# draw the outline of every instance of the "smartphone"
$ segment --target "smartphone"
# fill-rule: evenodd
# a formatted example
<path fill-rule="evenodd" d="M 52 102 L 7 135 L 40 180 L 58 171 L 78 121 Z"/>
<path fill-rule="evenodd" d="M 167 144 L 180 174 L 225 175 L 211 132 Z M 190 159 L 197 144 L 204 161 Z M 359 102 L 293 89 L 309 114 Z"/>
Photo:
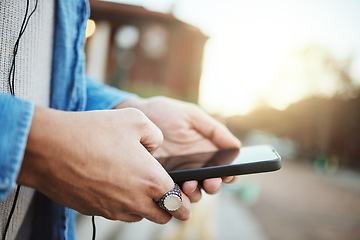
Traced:
<path fill-rule="evenodd" d="M 281 157 L 271 145 L 257 145 L 253 146 L 247 146 L 240 149 L 225 149 L 212 152 L 200 153 L 162 158 L 158 159 L 176 183 L 182 183 L 191 180 L 197 180 L 199 181 L 210 178 L 232 176 L 257 173 L 275 171 L 281 169 Z"/>

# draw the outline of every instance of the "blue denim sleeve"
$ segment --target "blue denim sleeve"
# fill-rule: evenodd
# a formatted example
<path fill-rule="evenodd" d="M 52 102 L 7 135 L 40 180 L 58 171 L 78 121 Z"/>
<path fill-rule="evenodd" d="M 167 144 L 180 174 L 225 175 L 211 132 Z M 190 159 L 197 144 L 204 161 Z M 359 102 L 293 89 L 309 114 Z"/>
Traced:
<path fill-rule="evenodd" d="M 3 200 L 7 195 L 16 185 L 16 181 L 22 162 L 25 150 L 27 139 L 31 124 L 34 111 L 34 105 L 30 102 L 16 98 L 8 94 L 0 93 L 0 160 L 0 200 Z"/>
<path fill-rule="evenodd" d="M 107 85 L 100 83 L 95 81 L 89 77 L 87 77 L 87 97 L 86 110 L 98 110 L 111 109 L 121 102 L 125 100 L 136 96 L 135 94 L 129 93 Z"/>

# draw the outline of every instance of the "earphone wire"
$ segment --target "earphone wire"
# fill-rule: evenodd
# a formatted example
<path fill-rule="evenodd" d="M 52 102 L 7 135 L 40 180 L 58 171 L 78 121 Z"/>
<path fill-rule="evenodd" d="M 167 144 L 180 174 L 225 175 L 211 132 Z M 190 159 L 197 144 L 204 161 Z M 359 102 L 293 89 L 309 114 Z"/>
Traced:
<path fill-rule="evenodd" d="M 92 223 L 93 231 L 92 240 L 95 240 L 96 238 L 96 229 L 95 220 L 95 216 L 92 216 Z"/>
<path fill-rule="evenodd" d="M 38 0 L 36 0 L 34 8 L 28 17 L 25 24 L 22 29 L 22 31 L 20 31 L 18 39 L 16 45 L 15 43 L 16 48 L 16 50 L 14 46 L 14 51 L 13 66 L 12 83 L 12 87 L 14 91 L 15 81 L 15 73 L 16 61 L 16 57 L 20 41 L 20 40 L 24 33 L 28 25 L 29 21 L 31 17 L 35 12 L 37 8 L 38 4 Z M 29 4 L 29 0 L 27 0 L 28 5 Z M 27 15 L 27 12 L 26 13 Z"/>
<path fill-rule="evenodd" d="M 35 12 L 38 6 L 38 0 L 36 0 L 34 8 L 28 17 L 28 13 L 30 4 L 30 0 L 27 0 L 27 4 L 25 13 L 24 17 L 19 33 L 19 35 L 16 42 L 14 46 L 12 63 L 11 66 L 8 79 L 9 84 L 10 92 L 12 95 L 15 95 L 15 76 L 16 62 L 16 58 L 19 46 L 20 40 L 24 33 L 32 16 Z"/>
<path fill-rule="evenodd" d="M 27 0 L 27 4 L 25 13 L 24 17 L 20 30 L 19 35 L 16 42 L 14 46 L 12 63 L 9 74 L 8 80 L 9 84 L 10 92 L 12 95 L 15 95 L 13 83 L 12 79 L 12 75 L 16 74 L 15 73 L 14 67 L 15 67 L 16 58 L 18 47 L 19 41 L 20 43 L 20 38 L 21 38 L 24 26 L 24 25 L 26 21 L 27 16 L 29 7 L 29 0 Z"/>
<path fill-rule="evenodd" d="M 12 64 L 10 70 L 8 79 L 9 85 L 9 87 L 11 95 L 15 96 L 15 72 L 16 58 L 20 41 L 20 40 L 24 33 L 28 25 L 30 19 L 36 10 L 38 5 L 38 0 L 36 0 L 35 6 L 29 16 L 28 15 L 30 3 L 30 0 L 27 0 L 26 10 L 25 13 L 24 17 L 19 33 L 19 35 L 16 42 L 14 46 Z M 7 235 L 11 220 L 15 210 L 21 186 L 22 185 L 18 185 L 16 189 L 16 190 L 13 203 L 6 223 L 2 239 L 5 240 Z"/>
<path fill-rule="evenodd" d="M 36 0 L 35 6 L 29 16 L 27 16 L 28 14 L 30 4 L 30 0 L 27 0 L 26 10 L 25 13 L 23 21 L 19 32 L 19 35 L 13 49 L 13 57 L 11 66 L 8 78 L 9 87 L 11 95 L 15 96 L 15 78 L 16 62 L 16 58 L 20 42 L 20 40 L 24 33 L 28 25 L 29 21 L 31 17 L 35 12 L 38 6 L 38 0 Z M 6 237 L 11 220 L 15 210 L 17 201 L 19 194 L 21 185 L 18 185 L 16 191 L 13 203 L 8 217 L 3 236 L 2 240 L 6 240 Z M 95 216 L 92 216 L 92 223 L 93 231 L 92 240 L 96 240 L 96 233 Z"/>
<path fill-rule="evenodd" d="M 5 240 L 11 220 L 13 214 L 15 210 L 16 204 L 20 190 L 20 185 L 18 185 L 16 189 L 16 191 L 14 199 L 11 210 L 10 211 L 7 221 L 4 231 L 3 236 L 3 238 L 1 239 Z"/>

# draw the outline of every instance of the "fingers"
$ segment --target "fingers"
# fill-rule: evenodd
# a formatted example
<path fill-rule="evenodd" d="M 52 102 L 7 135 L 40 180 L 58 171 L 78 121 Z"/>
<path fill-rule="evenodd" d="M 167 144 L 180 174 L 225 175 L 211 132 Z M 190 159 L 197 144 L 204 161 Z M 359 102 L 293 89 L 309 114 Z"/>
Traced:
<path fill-rule="evenodd" d="M 211 194 L 215 194 L 219 192 L 222 186 L 222 179 L 220 178 L 210 178 L 212 179 L 207 179 L 203 181 L 203 189 L 204 189 L 206 193 Z"/>
<path fill-rule="evenodd" d="M 221 189 L 222 187 L 222 183 L 232 183 L 236 181 L 238 177 L 234 176 L 230 176 L 228 177 L 218 178 L 208 179 L 204 180 L 203 183 L 202 187 L 208 195 L 209 194 L 214 194 L 218 193 Z M 192 203 L 197 202 L 201 199 L 202 195 L 201 190 L 201 188 L 197 181 L 188 181 L 184 183 L 183 182 L 182 191 L 185 193 Z"/>
<path fill-rule="evenodd" d="M 196 108 L 195 110 L 191 112 L 192 116 L 191 119 L 192 123 L 196 130 L 214 143 L 217 147 L 222 148 L 241 148 L 241 143 L 225 126 L 208 115 L 200 109 Z"/>
<path fill-rule="evenodd" d="M 223 177 L 222 180 L 223 183 L 232 183 L 236 181 L 238 177 L 236 176 L 231 176 L 227 177 Z"/>
<path fill-rule="evenodd" d="M 165 224 L 167 223 L 171 220 L 172 216 L 171 214 L 163 209 L 160 208 L 156 201 L 153 200 L 149 205 L 149 209 L 143 210 L 145 211 L 142 216 L 150 221 L 160 224 Z"/>
<path fill-rule="evenodd" d="M 182 187 L 182 190 L 187 196 L 190 200 L 190 202 L 198 202 L 201 198 L 202 197 L 201 188 L 199 185 L 197 181 L 188 181 L 184 183 Z"/>
<path fill-rule="evenodd" d="M 182 202 L 181 206 L 178 210 L 171 212 L 169 212 L 172 216 L 179 220 L 184 221 L 186 221 L 190 219 L 191 217 L 191 204 L 189 199 L 186 194 L 185 195 L 182 191 Z"/>
<path fill-rule="evenodd" d="M 151 216 L 158 216 L 158 219 L 150 218 L 149 220 L 162 224 L 166 223 L 170 220 L 172 216 L 180 220 L 185 221 L 191 218 L 191 214 L 190 207 L 191 203 L 196 202 L 200 200 L 202 196 L 201 192 L 201 188 L 197 181 L 188 181 L 183 184 L 182 189 L 182 199 L 183 199 L 181 207 L 177 210 L 172 212 L 168 212 L 164 210 L 157 206 L 157 212 L 152 213 Z M 229 176 L 231 177 L 217 178 L 207 179 L 203 181 L 202 187 L 207 194 L 215 194 L 219 192 L 222 186 L 222 183 L 232 183 L 238 178 L 234 176 Z"/>
<path fill-rule="evenodd" d="M 187 196 L 191 202 L 198 202 L 201 198 L 202 197 L 201 188 L 197 181 L 188 181 L 183 184 L 182 189 L 182 190 Z M 222 186 L 223 179 L 219 178 L 213 178 L 211 179 L 207 179 L 203 181 L 202 187 L 207 194 L 215 194 L 219 192 Z M 226 181 L 232 181 L 231 177 Z"/>
<path fill-rule="evenodd" d="M 234 176 L 228 176 L 230 177 L 217 178 L 207 179 L 203 181 L 203 189 L 209 194 L 214 194 L 218 193 L 221 189 L 222 185 L 222 183 L 232 183 L 236 181 L 238 177 Z"/>
<path fill-rule="evenodd" d="M 160 197 L 153 201 L 152 205 L 151 210 L 147 212 L 144 216 L 146 218 L 151 221 L 161 224 L 164 224 L 171 220 L 172 216 L 179 220 L 183 221 L 187 221 L 191 218 L 190 201 L 186 194 L 185 195 L 182 191 L 182 202 L 180 208 L 175 211 L 165 211 L 167 210 L 161 208 L 158 204 L 158 201 L 167 193 L 165 193 Z"/>
<path fill-rule="evenodd" d="M 143 217 L 153 222 L 160 224 L 166 224 L 174 217 L 179 220 L 184 221 L 188 221 L 191 217 L 191 204 L 189 199 L 186 194 L 182 193 L 182 202 L 180 208 L 175 211 L 168 211 L 164 209 L 159 206 L 158 201 L 163 197 L 157 197 L 156 200 L 150 199 L 150 198 L 144 202 L 141 203 L 137 202 L 136 206 L 133 207 L 133 211 L 129 211 L 125 216 L 118 217 L 115 219 L 120 219 L 123 221 L 131 222 L 135 222 L 140 221 Z"/>

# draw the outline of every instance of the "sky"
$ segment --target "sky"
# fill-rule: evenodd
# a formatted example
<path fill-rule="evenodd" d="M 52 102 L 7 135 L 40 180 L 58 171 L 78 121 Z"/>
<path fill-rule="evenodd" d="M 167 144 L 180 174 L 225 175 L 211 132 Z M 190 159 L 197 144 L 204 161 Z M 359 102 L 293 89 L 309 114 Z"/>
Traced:
<path fill-rule="evenodd" d="M 171 12 L 178 18 L 199 28 L 202 32 L 210 37 L 206 45 L 203 66 L 203 72 L 200 85 L 199 104 L 208 112 L 225 116 L 237 114 L 245 114 L 260 106 L 264 103 L 278 109 L 285 109 L 288 105 L 305 97 L 312 93 L 324 93 L 329 96 L 335 90 L 336 86 L 330 78 L 323 77 L 308 79 L 304 74 L 303 66 L 300 65 L 299 52 L 309 46 L 319 47 L 340 61 L 352 58 L 353 62 L 351 69 L 351 73 L 354 79 L 360 82 L 360 1 L 356 0 L 257 0 L 248 1 L 238 0 L 138 0 L 122 0 L 117 2 L 139 5 L 155 11 Z"/>

